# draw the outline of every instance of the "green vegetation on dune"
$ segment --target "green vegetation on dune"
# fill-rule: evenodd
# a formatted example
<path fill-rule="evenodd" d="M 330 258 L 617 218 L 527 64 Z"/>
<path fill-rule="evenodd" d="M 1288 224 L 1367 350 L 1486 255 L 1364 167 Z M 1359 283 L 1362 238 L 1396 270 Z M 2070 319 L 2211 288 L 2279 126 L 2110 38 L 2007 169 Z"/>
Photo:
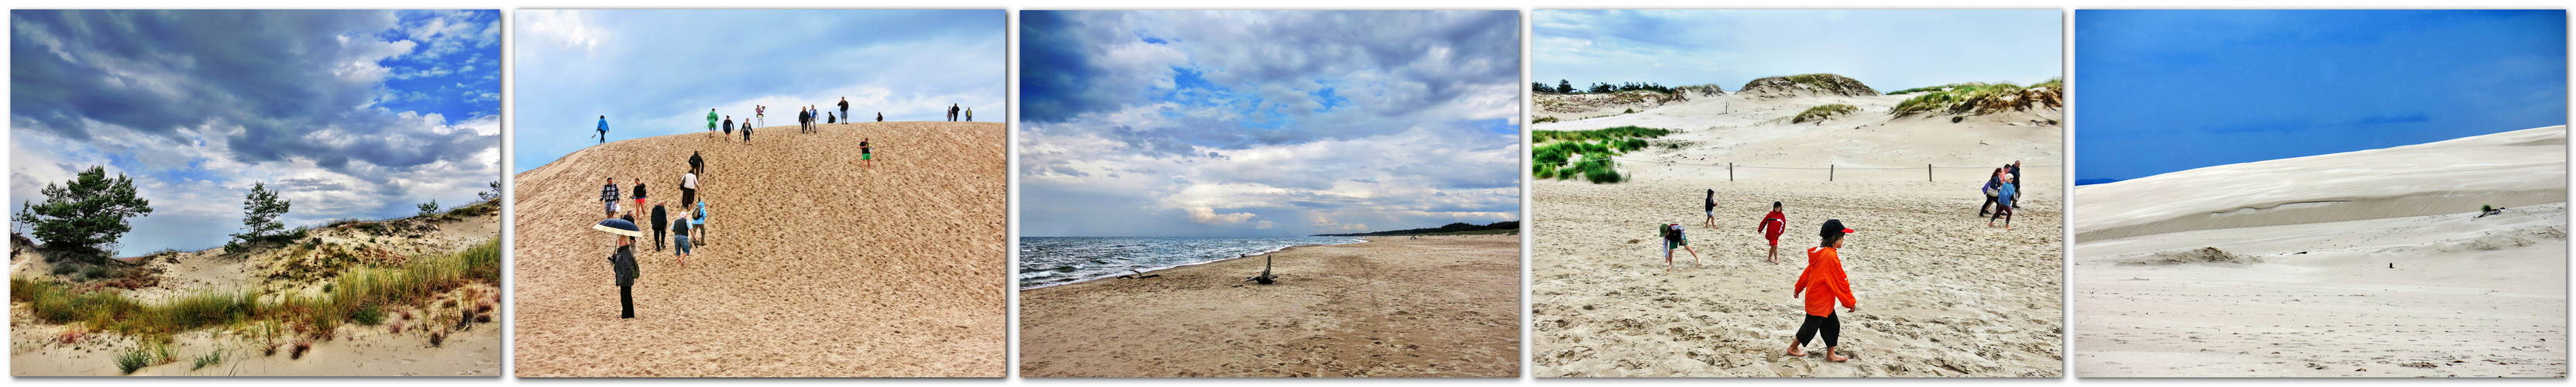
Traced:
<path fill-rule="evenodd" d="M 1671 134 L 1675 132 L 1667 129 L 1636 127 L 1638 126 L 1622 126 L 1617 127 L 1593 130 L 1571 131 L 1539 130 L 1532 132 L 1532 141 L 1539 143 L 1543 143 L 1555 141 L 1594 141 L 1636 138 L 1654 138 Z"/>
<path fill-rule="evenodd" d="M 1846 104 L 1828 104 L 1809 108 L 1793 117 L 1792 123 L 1801 123 L 1809 121 L 1816 121 L 1820 123 L 1834 115 L 1841 114 L 1846 115 L 1858 111 L 1856 107 Z"/>
<path fill-rule="evenodd" d="M 370 319 L 362 311 L 392 305 L 429 306 L 439 295 L 474 283 L 498 285 L 501 251 L 498 238 L 457 253 L 417 259 L 395 267 L 370 267 L 355 269 L 326 286 L 319 296 L 287 295 L 275 301 L 263 301 L 252 292 L 202 290 L 154 303 L 143 303 L 120 293 L 42 279 L 11 277 L 11 302 L 25 303 L 37 321 L 56 324 L 77 324 L 90 330 L 133 335 L 162 336 L 211 327 L 261 325 L 274 322 L 315 329 L 320 335 L 350 319 Z"/>
<path fill-rule="evenodd" d="M 1649 146 L 1647 139 L 1672 134 L 1673 130 L 1630 126 L 1623 126 L 1596 130 L 1578 131 L 1533 131 L 1533 140 L 1541 144 L 1533 149 L 1533 177 L 1543 179 L 1565 179 L 1582 178 L 1595 183 L 1614 183 L 1624 181 L 1625 177 L 1618 174 L 1612 157 Z M 1582 160 L 1572 160 L 1577 155 L 1582 156 Z"/>
<path fill-rule="evenodd" d="M 2008 110 L 2019 111 L 2033 107 L 2062 108 L 2062 80 L 2053 79 L 2025 87 L 2009 83 L 1992 83 L 1972 82 L 1903 90 L 1889 94 L 1924 93 L 1902 102 L 1890 110 L 1899 117 L 1920 114 L 1953 114 L 1978 115 L 1995 113 Z"/>

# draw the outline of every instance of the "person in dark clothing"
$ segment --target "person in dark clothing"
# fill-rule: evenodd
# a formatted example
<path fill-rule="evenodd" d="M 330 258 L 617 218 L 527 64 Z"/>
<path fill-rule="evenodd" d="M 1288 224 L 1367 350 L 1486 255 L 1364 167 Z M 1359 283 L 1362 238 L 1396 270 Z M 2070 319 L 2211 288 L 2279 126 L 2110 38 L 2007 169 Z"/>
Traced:
<path fill-rule="evenodd" d="M 1989 210 L 1996 202 L 2002 180 L 2006 174 L 2006 168 L 1997 168 L 1990 173 L 1989 180 L 1982 186 L 1981 191 L 1985 195 L 1985 199 L 1979 210 L 1978 216 L 1984 217 L 1989 215 Z"/>
<path fill-rule="evenodd" d="M 752 135 L 753 130 L 749 128 L 744 128 L 741 132 L 741 137 L 743 142 L 748 142 Z"/>
<path fill-rule="evenodd" d="M 682 207 L 682 211 L 685 211 L 697 202 L 697 186 L 698 174 L 694 172 L 685 172 L 681 183 L 682 197 L 681 201 Z"/>
<path fill-rule="evenodd" d="M 876 122 L 883 122 L 884 118 L 882 112 L 878 112 L 876 116 Z"/>
<path fill-rule="evenodd" d="M 692 155 L 688 160 L 692 173 L 702 173 L 703 171 L 704 161 L 700 153 L 694 150 Z"/>
<path fill-rule="evenodd" d="M 634 179 L 634 186 L 632 199 L 636 202 L 633 213 L 639 213 L 645 209 L 647 205 L 647 192 L 645 184 L 640 178 Z"/>
<path fill-rule="evenodd" d="M 656 243 L 656 252 L 665 251 L 664 239 L 669 225 L 668 216 L 665 206 L 661 205 L 654 205 L 650 212 L 651 225 L 653 232 L 653 239 Z"/>
<path fill-rule="evenodd" d="M 632 252 L 633 237 L 619 234 L 617 248 L 609 259 L 615 273 L 615 282 L 619 289 L 622 310 L 620 319 L 634 319 L 634 309 L 631 289 L 636 279 L 640 278 L 640 271 Z"/>
<path fill-rule="evenodd" d="M 723 132 L 730 136 L 734 131 L 734 121 L 729 117 L 731 116 L 726 116 L 722 124 Z"/>
<path fill-rule="evenodd" d="M 2008 166 L 2007 171 L 2009 172 L 2011 179 L 2010 184 L 2013 184 L 2017 192 L 2020 187 L 2020 182 L 2022 182 L 2021 161 L 2016 160 Z"/>
<path fill-rule="evenodd" d="M 826 123 L 839 123 L 839 116 L 833 115 L 832 113 L 826 112 Z"/>
<path fill-rule="evenodd" d="M 1706 217 L 1705 226 L 1713 228 L 1717 226 L 1714 223 L 1714 215 L 1713 210 L 1715 206 L 1714 197 L 1714 190 L 1712 189 L 1706 191 L 1703 207 Z"/>
<path fill-rule="evenodd" d="M 840 117 L 847 119 L 851 117 L 849 114 L 849 104 L 846 99 L 846 97 L 842 97 L 838 104 L 840 112 Z"/>
<path fill-rule="evenodd" d="M 872 149 L 868 138 L 864 138 L 860 145 L 862 165 L 872 165 Z"/>
<path fill-rule="evenodd" d="M 601 199 L 604 203 L 604 210 L 605 216 L 615 217 L 618 212 L 618 203 L 620 191 L 614 181 L 613 177 L 606 179 L 606 184 L 601 192 Z"/>

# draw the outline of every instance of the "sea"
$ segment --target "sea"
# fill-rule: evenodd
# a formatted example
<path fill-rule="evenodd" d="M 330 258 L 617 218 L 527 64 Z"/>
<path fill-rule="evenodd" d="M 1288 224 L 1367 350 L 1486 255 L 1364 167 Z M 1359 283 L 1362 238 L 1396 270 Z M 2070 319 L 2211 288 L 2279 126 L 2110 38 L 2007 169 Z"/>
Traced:
<path fill-rule="evenodd" d="M 1019 249 L 1019 280 L 1021 289 L 1033 289 L 1151 271 L 1273 252 L 1300 245 L 1332 245 L 1366 242 L 1362 238 L 1344 237 L 1022 237 Z"/>

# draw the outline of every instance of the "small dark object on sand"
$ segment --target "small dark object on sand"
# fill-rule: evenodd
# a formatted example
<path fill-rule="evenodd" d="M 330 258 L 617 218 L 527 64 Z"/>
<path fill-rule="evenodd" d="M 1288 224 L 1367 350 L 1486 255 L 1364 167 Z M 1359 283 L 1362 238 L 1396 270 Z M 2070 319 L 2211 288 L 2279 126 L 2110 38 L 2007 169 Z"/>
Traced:
<path fill-rule="evenodd" d="M 1275 283 L 1277 278 L 1272 272 L 1272 259 L 1266 256 L 1265 261 L 1265 269 L 1261 275 L 1249 278 L 1247 281 L 1257 282 L 1258 284 L 1267 285 Z"/>
<path fill-rule="evenodd" d="M 1132 278 L 1136 279 L 1155 278 L 1162 276 L 1159 274 L 1146 274 L 1138 270 L 1131 269 L 1131 272 L 1135 272 L 1135 275 L 1121 276 L 1118 278 Z"/>

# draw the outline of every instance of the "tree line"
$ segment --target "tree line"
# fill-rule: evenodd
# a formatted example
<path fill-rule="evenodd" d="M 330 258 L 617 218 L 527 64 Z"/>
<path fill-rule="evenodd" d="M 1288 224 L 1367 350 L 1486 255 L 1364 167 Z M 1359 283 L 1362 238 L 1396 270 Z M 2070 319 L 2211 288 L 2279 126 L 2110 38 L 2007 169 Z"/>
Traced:
<path fill-rule="evenodd" d="M 1346 237 L 1369 236 L 1378 236 L 1443 233 L 1494 230 L 1518 230 L 1520 227 L 1517 221 L 1503 221 L 1484 225 L 1478 225 L 1460 222 L 1437 227 L 1363 233 L 1335 234 L 1319 234 L 1313 236 L 1335 236 Z"/>
<path fill-rule="evenodd" d="M 41 190 L 42 202 L 22 202 L 21 209 L 11 216 L 17 230 L 43 242 L 48 249 L 67 252 L 94 261 L 111 257 L 122 235 L 132 230 L 128 219 L 150 215 L 153 211 L 149 200 L 140 196 L 131 179 L 122 173 L 110 178 L 102 166 L 94 166 L 61 183 L 49 183 Z M 243 201 L 245 214 L 241 233 L 231 234 L 232 240 L 226 243 L 227 252 L 248 244 L 298 239 L 305 234 L 301 228 L 290 231 L 277 219 L 291 211 L 291 202 L 265 187 L 265 182 L 256 182 Z M 494 180 L 487 185 L 491 190 L 476 193 L 483 202 L 499 199 L 500 181 Z M 418 206 L 422 216 L 433 215 L 439 206 L 433 200 Z"/>
<path fill-rule="evenodd" d="M 1585 89 L 1578 89 L 1567 80 L 1561 80 L 1558 84 L 1552 87 L 1545 84 L 1536 82 L 1532 83 L 1533 91 L 1544 93 L 1608 93 L 1643 90 L 1654 91 L 1667 94 L 1674 93 L 1673 88 L 1654 83 L 1622 83 L 1618 84 L 1596 83 Z"/>

